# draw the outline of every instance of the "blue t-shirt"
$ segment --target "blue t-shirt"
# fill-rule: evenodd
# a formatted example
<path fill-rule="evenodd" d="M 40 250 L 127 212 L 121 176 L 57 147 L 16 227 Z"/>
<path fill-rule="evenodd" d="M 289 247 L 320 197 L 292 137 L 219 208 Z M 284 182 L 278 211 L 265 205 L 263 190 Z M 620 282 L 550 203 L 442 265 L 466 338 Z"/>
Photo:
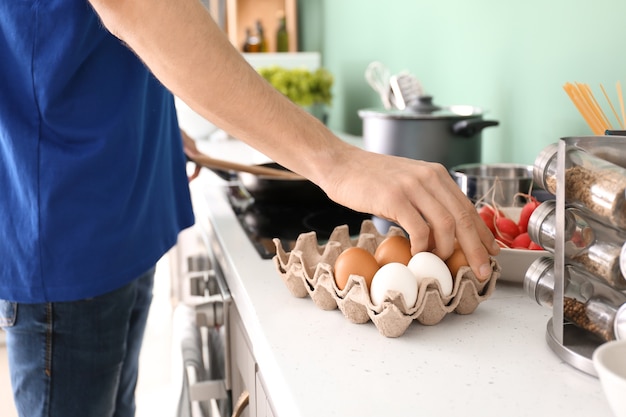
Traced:
<path fill-rule="evenodd" d="M 179 130 L 172 96 L 125 45 L 106 30 L 86 0 L 12 0 L 0 2 L 0 299 L 23 302 L 68 301 L 92 297 L 119 288 L 149 269 L 176 241 L 179 231 L 194 224 Z"/>

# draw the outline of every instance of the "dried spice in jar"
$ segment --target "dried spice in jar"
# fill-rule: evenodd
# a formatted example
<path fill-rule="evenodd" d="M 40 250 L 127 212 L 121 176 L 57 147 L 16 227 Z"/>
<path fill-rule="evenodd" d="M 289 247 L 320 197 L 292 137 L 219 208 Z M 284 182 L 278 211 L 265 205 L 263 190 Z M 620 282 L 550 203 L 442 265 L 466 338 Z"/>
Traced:
<path fill-rule="evenodd" d="M 580 328 L 598 336 L 604 341 L 616 340 L 613 329 L 616 312 L 614 308 L 606 304 L 604 300 L 591 298 L 585 303 L 571 297 L 564 297 L 563 302 L 563 316 L 573 324 Z"/>
<path fill-rule="evenodd" d="M 598 157 L 579 148 L 571 147 L 566 151 L 565 172 L 565 198 L 568 203 L 576 203 L 593 213 L 599 220 L 620 228 L 626 228 L 626 169 Z M 542 151 L 535 162 L 535 170 L 537 174 L 539 185 L 551 193 L 556 195 L 557 183 L 557 144 L 551 144 Z"/>
<path fill-rule="evenodd" d="M 563 317 L 576 326 L 600 338 L 605 341 L 626 339 L 626 294 L 612 288 L 595 279 L 587 273 L 572 265 L 565 265 L 564 278 Z M 527 294 L 539 304 L 545 307 L 553 308 L 554 287 L 555 279 L 553 258 L 546 256 L 536 259 L 527 270 L 524 280 L 524 287 Z"/>
<path fill-rule="evenodd" d="M 569 206 L 565 208 L 563 237 L 564 243 L 564 255 L 567 261 L 580 267 L 609 285 L 620 290 L 626 289 L 626 278 L 620 266 L 622 248 L 626 240 L 626 232 L 609 227 L 602 223 L 598 222 L 576 207 Z M 551 199 L 540 204 L 534 211 L 529 220 L 528 231 L 530 239 L 552 253 L 555 253 L 555 241 L 557 236 L 556 219 L 556 202 Z"/>

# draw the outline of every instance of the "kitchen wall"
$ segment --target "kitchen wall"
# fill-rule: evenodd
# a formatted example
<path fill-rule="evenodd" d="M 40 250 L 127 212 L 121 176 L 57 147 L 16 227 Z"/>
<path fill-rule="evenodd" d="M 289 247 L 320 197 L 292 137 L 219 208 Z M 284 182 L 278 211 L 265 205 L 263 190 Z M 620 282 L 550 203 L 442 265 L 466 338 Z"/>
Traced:
<path fill-rule="evenodd" d="M 544 146 L 565 136 L 591 135 L 590 131 L 562 87 L 567 81 L 588 83 L 607 112 L 611 112 L 598 86 L 601 82 L 608 91 L 612 102 L 619 108 L 615 84 L 618 80 L 626 86 L 626 39 L 623 35 L 626 2 L 615 0 L 576 1 L 566 0 L 528 0 L 515 2 L 506 0 L 298 0 L 301 50 L 321 50 L 324 64 L 335 76 L 334 100 L 329 119 L 329 127 L 361 135 L 361 121 L 357 114 L 359 108 L 381 105 L 379 98 L 364 80 L 364 72 L 369 62 L 379 60 L 395 72 L 407 69 L 415 74 L 439 105 L 470 104 L 486 109 L 485 118 L 500 120 L 500 126 L 483 130 L 483 160 L 487 162 L 515 162 L 532 164 L 537 154 Z"/>

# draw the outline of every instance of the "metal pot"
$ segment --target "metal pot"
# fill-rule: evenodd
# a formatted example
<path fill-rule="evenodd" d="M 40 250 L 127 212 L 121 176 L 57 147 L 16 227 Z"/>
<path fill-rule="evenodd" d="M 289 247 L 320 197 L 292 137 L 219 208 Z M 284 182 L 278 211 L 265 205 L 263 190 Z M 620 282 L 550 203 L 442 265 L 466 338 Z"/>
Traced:
<path fill-rule="evenodd" d="M 481 109 L 471 106 L 461 105 L 445 107 L 434 105 L 430 96 L 421 96 L 416 104 L 404 110 L 363 109 L 358 112 L 363 121 L 363 136 L 365 149 L 379 153 L 406 157 L 440 163 L 449 169 L 457 164 L 481 162 L 481 133 L 484 128 L 499 125 L 498 121 L 483 120 Z"/>
<path fill-rule="evenodd" d="M 506 163 L 498 164 L 464 164 L 449 169 L 454 179 L 464 193 L 474 202 L 483 199 L 488 203 L 494 203 L 502 207 L 511 207 L 522 206 L 527 200 L 522 194 L 533 193 L 533 165 Z"/>

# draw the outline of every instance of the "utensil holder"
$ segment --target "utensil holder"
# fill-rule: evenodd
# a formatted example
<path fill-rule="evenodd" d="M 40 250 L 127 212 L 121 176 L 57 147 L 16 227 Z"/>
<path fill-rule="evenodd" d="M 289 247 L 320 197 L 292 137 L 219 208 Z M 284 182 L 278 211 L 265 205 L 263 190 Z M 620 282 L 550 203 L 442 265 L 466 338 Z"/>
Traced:
<path fill-rule="evenodd" d="M 587 136 L 585 137 L 569 137 L 563 138 L 558 142 L 556 178 L 557 182 L 556 193 L 556 235 L 554 257 L 554 274 L 555 278 L 554 287 L 553 315 L 547 325 L 546 339 L 549 346 L 560 358 L 574 367 L 593 376 L 597 376 L 592 360 L 592 355 L 596 348 L 605 342 L 596 338 L 590 333 L 575 326 L 564 319 L 565 269 L 568 260 L 565 254 L 565 205 L 577 204 L 583 209 L 588 209 L 584 204 L 573 203 L 566 198 L 566 171 L 569 167 L 568 152 L 580 149 L 596 157 L 622 167 L 626 167 L 626 137 L 612 136 Z M 613 228 L 621 233 L 625 231 L 624 227 L 619 227 L 604 219 L 601 224 L 607 227 Z"/>

